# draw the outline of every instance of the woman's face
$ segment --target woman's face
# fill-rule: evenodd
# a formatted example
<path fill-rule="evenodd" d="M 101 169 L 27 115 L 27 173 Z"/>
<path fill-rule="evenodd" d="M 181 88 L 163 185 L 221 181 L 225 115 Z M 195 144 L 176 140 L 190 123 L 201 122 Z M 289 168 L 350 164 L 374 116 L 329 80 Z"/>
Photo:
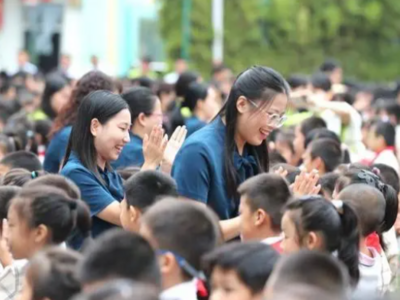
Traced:
<path fill-rule="evenodd" d="M 69 101 L 72 90 L 70 86 L 68 85 L 66 85 L 66 86 L 54 94 L 51 99 L 51 106 L 55 113 L 58 114 L 59 114 L 62 109 Z"/>
<path fill-rule="evenodd" d="M 123 148 L 130 140 L 129 133 L 131 126 L 131 115 L 129 109 L 123 109 L 117 114 L 109 120 L 104 124 L 100 124 L 97 119 L 93 119 L 91 126 L 91 131 L 94 137 L 94 142 L 97 153 L 103 160 L 107 162 L 117 160 Z"/>
<path fill-rule="evenodd" d="M 274 99 L 270 105 L 263 107 L 263 102 L 255 100 L 255 101 L 243 97 L 239 97 L 237 104 L 238 115 L 237 124 L 237 130 L 242 140 L 251 145 L 258 146 L 265 140 L 266 140 L 270 133 L 278 127 L 278 126 L 271 123 L 271 118 L 278 116 L 281 117 L 284 115 L 288 100 L 286 94 L 278 94 Z"/>
<path fill-rule="evenodd" d="M 163 114 L 160 100 L 157 98 L 155 102 L 153 110 L 151 114 L 143 117 L 142 122 L 142 123 L 145 128 L 145 132 L 149 135 L 154 126 L 161 125 L 162 125 L 163 119 Z"/>

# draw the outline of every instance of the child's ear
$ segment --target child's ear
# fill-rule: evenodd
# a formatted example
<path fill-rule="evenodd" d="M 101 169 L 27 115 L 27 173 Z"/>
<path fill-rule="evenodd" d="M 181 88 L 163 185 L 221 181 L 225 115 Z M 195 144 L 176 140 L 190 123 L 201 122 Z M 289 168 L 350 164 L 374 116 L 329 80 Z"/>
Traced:
<path fill-rule="evenodd" d="M 264 225 L 266 222 L 269 223 L 269 218 L 265 211 L 261 209 L 258 209 L 255 214 L 255 225 L 258 226 Z M 267 223 L 266 225 L 268 225 Z"/>
<path fill-rule="evenodd" d="M 317 233 L 312 231 L 307 234 L 306 241 L 305 241 L 307 249 L 312 250 L 317 250 L 321 248 L 321 240 Z"/>
<path fill-rule="evenodd" d="M 171 253 L 166 253 L 158 257 L 161 274 L 171 274 L 175 268 L 177 264 L 177 263 L 173 254 Z"/>
<path fill-rule="evenodd" d="M 48 240 L 49 236 L 50 233 L 48 228 L 46 225 L 40 224 L 35 230 L 35 235 L 34 239 L 35 243 L 44 243 Z"/>
<path fill-rule="evenodd" d="M 138 223 L 141 217 L 141 211 L 137 208 L 133 206 L 130 206 L 129 209 L 129 214 L 130 218 L 129 218 L 132 223 Z"/>
<path fill-rule="evenodd" d="M 138 121 L 140 125 L 145 126 L 146 121 L 145 118 L 146 120 L 146 115 L 144 113 L 140 113 L 137 118 Z"/>

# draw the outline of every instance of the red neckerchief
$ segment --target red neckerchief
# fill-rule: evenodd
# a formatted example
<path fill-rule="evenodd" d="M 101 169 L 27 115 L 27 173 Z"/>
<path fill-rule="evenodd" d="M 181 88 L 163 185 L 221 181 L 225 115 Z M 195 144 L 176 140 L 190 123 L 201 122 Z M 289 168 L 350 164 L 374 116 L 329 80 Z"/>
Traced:
<path fill-rule="evenodd" d="M 376 249 L 378 253 L 382 253 L 382 247 L 381 247 L 379 235 L 375 232 L 366 237 L 366 242 L 367 246 Z"/>

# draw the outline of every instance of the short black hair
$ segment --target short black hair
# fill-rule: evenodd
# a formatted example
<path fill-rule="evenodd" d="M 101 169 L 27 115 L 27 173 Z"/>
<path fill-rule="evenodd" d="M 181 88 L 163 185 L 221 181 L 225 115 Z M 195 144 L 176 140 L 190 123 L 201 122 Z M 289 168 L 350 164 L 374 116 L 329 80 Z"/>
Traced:
<path fill-rule="evenodd" d="M 263 173 L 249 179 L 239 186 L 238 191 L 241 196 L 245 196 L 250 208 L 254 212 L 259 209 L 264 210 L 269 215 L 272 222 L 272 229 L 275 231 L 280 231 L 281 225 L 281 221 L 283 214 L 283 209 L 291 197 L 291 193 L 288 184 L 281 176 L 274 174 Z"/>
<path fill-rule="evenodd" d="M 88 292 L 84 292 L 73 299 L 74 300 L 129 300 L 133 299 L 150 300 L 159 300 L 159 291 L 155 288 L 146 284 L 125 279 L 117 279 L 106 283 L 99 287 L 93 290 Z"/>
<path fill-rule="evenodd" d="M 310 131 L 305 138 L 305 142 L 304 146 L 306 150 L 308 146 L 312 141 L 319 139 L 330 139 L 334 141 L 339 144 L 341 144 L 340 138 L 339 138 L 337 134 L 332 131 L 331 131 L 326 128 L 318 128 Z"/>
<path fill-rule="evenodd" d="M 144 211 L 155 203 L 159 199 L 166 196 L 177 197 L 179 196 L 176 183 L 171 177 L 161 172 L 152 170 L 138 172 L 130 177 L 126 182 L 124 186 L 125 188 L 125 196 L 128 206 L 133 206 L 140 209 L 142 211 Z"/>
<path fill-rule="evenodd" d="M 327 128 L 327 124 L 326 123 L 323 119 L 319 117 L 314 116 L 309 118 L 308 118 L 301 122 L 300 129 L 301 133 L 306 137 L 310 131 L 311 132 L 313 129 L 322 128 Z"/>
<path fill-rule="evenodd" d="M 0 220 L 7 219 L 8 210 L 12 199 L 17 196 L 17 195 L 21 190 L 23 188 L 16 186 L 0 186 Z M 1 229 L 1 224 L 0 227 Z"/>
<path fill-rule="evenodd" d="M 389 122 L 377 121 L 373 126 L 375 134 L 377 137 L 382 136 L 384 139 L 387 146 L 394 146 L 395 144 L 395 136 L 396 134 L 394 126 L 390 123 Z"/>
<path fill-rule="evenodd" d="M 126 181 L 132 176 L 141 171 L 140 168 L 141 167 L 125 167 L 127 168 L 119 169 L 118 168 L 117 173 L 121 176 L 124 181 Z"/>
<path fill-rule="evenodd" d="M 27 183 L 40 176 L 41 176 L 45 175 L 43 171 L 38 171 L 40 172 L 35 171 L 31 172 L 25 169 L 20 168 L 16 168 L 9 171 L 4 175 L 2 184 L 6 186 L 18 186 L 22 187 L 26 185 Z"/>
<path fill-rule="evenodd" d="M 269 158 L 268 156 L 269 162 L 269 164 L 271 167 L 277 164 L 287 163 L 286 159 L 277 151 L 274 150 L 269 153 Z"/>
<path fill-rule="evenodd" d="M 394 168 L 384 164 L 375 164 L 371 166 L 378 169 L 380 173 L 379 175 L 384 183 L 393 187 L 393 188 L 396 192 L 396 195 L 400 193 L 400 182 L 399 176 Z"/>
<path fill-rule="evenodd" d="M 125 278 L 134 280 L 140 282 L 152 284 L 158 286 L 160 285 L 160 275 L 158 263 L 155 253 L 148 242 L 142 237 L 135 233 L 124 231 L 120 229 L 114 229 L 103 234 L 84 250 L 84 259 L 78 270 L 80 279 L 83 284 L 91 284 L 101 281 L 119 278 Z"/>
<path fill-rule="evenodd" d="M 322 289 L 327 295 L 334 295 L 341 299 L 346 295 L 349 288 L 349 276 L 345 268 L 340 262 L 340 261 L 330 254 L 318 251 L 300 250 L 299 252 L 283 257 L 278 263 L 272 274 L 268 283 L 268 286 L 272 288 L 273 293 L 285 290 L 289 287 L 295 284 L 303 284 Z"/>
<path fill-rule="evenodd" d="M 382 193 L 377 189 L 368 185 L 359 183 L 350 185 L 341 191 L 338 197 L 350 205 L 356 213 L 358 217 L 362 236 L 365 237 L 374 232 L 379 231 L 379 227 L 385 216 L 385 199 Z"/>
<path fill-rule="evenodd" d="M 0 165 L 5 165 L 9 167 L 10 169 L 21 168 L 25 169 L 32 172 L 35 171 L 43 170 L 42 164 L 41 163 L 38 157 L 33 153 L 26 151 L 17 151 L 12 153 L 8 154 L 0 161 Z"/>
<path fill-rule="evenodd" d="M 179 97 L 184 97 L 186 94 L 190 83 L 197 81 L 200 76 L 200 75 L 192 71 L 186 71 L 180 75 L 175 85 L 175 92 L 178 98 Z"/>
<path fill-rule="evenodd" d="M 324 61 L 320 67 L 320 71 L 323 72 L 332 72 L 336 69 L 341 68 L 339 62 L 333 59 L 328 59 Z"/>
<path fill-rule="evenodd" d="M 279 130 L 277 133 L 275 140 L 276 142 L 280 141 L 281 142 L 286 143 L 290 150 L 293 155 L 295 152 L 294 144 L 293 142 L 295 138 L 295 134 L 294 134 L 293 130 Z"/>
<path fill-rule="evenodd" d="M 235 271 L 242 283 L 251 290 L 252 294 L 257 294 L 262 292 L 266 283 L 270 276 L 276 263 L 279 259 L 279 255 L 271 246 L 257 242 L 245 242 L 243 243 L 237 242 L 226 244 L 216 249 L 208 254 L 204 257 L 204 264 L 205 268 L 210 275 L 216 267 L 220 268 L 225 271 Z"/>
<path fill-rule="evenodd" d="M 276 171 L 280 168 L 284 168 L 282 169 L 287 171 L 286 180 L 287 180 L 289 184 L 293 184 L 295 181 L 296 176 L 298 176 L 301 172 L 300 168 L 290 165 L 286 163 L 279 163 L 270 168 L 270 172 L 272 173 Z"/>
<path fill-rule="evenodd" d="M 309 80 L 307 76 L 305 75 L 293 74 L 288 77 L 287 80 L 288 83 L 292 89 L 296 89 L 296 88 L 304 86 L 305 88 L 309 82 Z"/>
<path fill-rule="evenodd" d="M 327 173 L 325 174 L 321 177 L 319 182 L 321 186 L 321 190 L 324 191 L 332 197 L 334 190 L 335 190 L 336 182 L 340 176 L 341 175 L 336 173 L 330 172 L 332 173 Z"/>
<path fill-rule="evenodd" d="M 336 142 L 330 139 L 319 139 L 314 141 L 310 145 L 311 153 L 311 157 L 314 159 L 319 157 L 324 162 L 325 168 L 325 172 L 332 172 L 342 161 L 342 153 L 340 145 Z"/>
<path fill-rule="evenodd" d="M 320 72 L 313 74 L 311 78 L 311 83 L 314 89 L 319 89 L 324 91 L 327 92 L 331 90 L 332 84 L 330 79 L 328 75 L 324 73 Z"/>
<path fill-rule="evenodd" d="M 143 217 L 142 222 L 149 230 L 159 249 L 170 251 L 182 257 L 195 269 L 199 271 L 201 264 L 201 257 L 208 252 L 214 249 L 220 241 L 221 237 L 221 231 L 219 226 L 218 219 L 214 213 L 206 207 L 201 206 L 191 201 L 171 199 L 164 199 L 163 201 L 159 201 L 147 210 Z M 190 278 L 185 272 L 182 273 L 187 277 Z"/>

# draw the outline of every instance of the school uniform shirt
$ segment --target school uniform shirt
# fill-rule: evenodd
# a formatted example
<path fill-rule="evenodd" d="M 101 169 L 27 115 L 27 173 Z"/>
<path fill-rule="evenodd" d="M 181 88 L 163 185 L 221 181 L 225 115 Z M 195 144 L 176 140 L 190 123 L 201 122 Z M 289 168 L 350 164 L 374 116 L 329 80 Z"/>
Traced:
<path fill-rule="evenodd" d="M 66 126 L 56 133 L 51 140 L 46 151 L 44 163 L 44 171 L 51 173 L 58 173 L 60 170 L 60 166 L 64 158 L 72 128 L 72 126 Z"/>
<path fill-rule="evenodd" d="M 224 169 L 224 160 L 225 126 L 219 117 L 213 121 L 213 122 L 196 132 L 188 138 L 178 153 L 174 162 L 172 170 L 172 176 L 176 180 L 179 194 L 183 197 L 199 201 L 208 205 L 217 213 L 221 220 L 229 219 L 238 215 L 239 199 L 232 199 L 228 194 L 226 184 Z M 258 168 L 254 156 L 250 156 L 247 145 L 244 150 L 243 156 L 240 156 L 236 150 L 232 153 L 235 166 L 239 176 L 239 184 L 258 173 Z"/>
<path fill-rule="evenodd" d="M 392 147 L 388 147 L 388 148 L 376 154 L 376 158 L 374 159 L 373 164 L 383 164 L 391 167 L 395 169 L 398 175 L 399 173 L 400 175 L 399 161 L 398 161 L 396 156 Z"/>
<path fill-rule="evenodd" d="M 376 249 L 368 247 L 373 257 L 368 256 L 360 252 L 359 261 L 360 279 L 356 288 L 353 295 L 353 299 L 365 299 L 365 297 L 369 297 L 380 296 L 388 290 L 391 278 L 391 273 L 388 264 L 384 262 L 384 257 L 376 251 Z"/>
<path fill-rule="evenodd" d="M 122 151 L 117 160 L 112 162 L 111 165 L 114 169 L 122 169 L 128 167 L 135 166 L 140 167 L 144 164 L 143 145 L 143 140 L 138 136 L 130 132 L 130 142 L 124 146 Z"/>
<path fill-rule="evenodd" d="M 115 201 L 120 202 L 124 196 L 123 184 L 122 179 L 117 172 L 106 169 L 102 171 L 99 167 L 99 172 L 104 182 L 103 183 L 89 170 L 84 166 L 76 155 L 73 152 L 60 174 L 72 180 L 80 189 L 82 200 L 86 202 L 89 206 L 92 219 L 92 237 L 95 238 L 100 234 L 116 226 L 95 216 L 98 214 Z M 78 249 L 82 246 L 83 239 L 80 235 L 76 235 L 68 241 L 70 247 Z"/>
<path fill-rule="evenodd" d="M 14 260 L 12 264 L 6 267 L 1 271 L 0 276 L 0 300 L 11 300 L 15 299 L 21 291 L 24 277 L 29 260 L 23 259 L 21 260 Z"/>
<path fill-rule="evenodd" d="M 279 235 L 281 236 L 270 237 L 263 240 L 261 242 L 270 246 L 280 254 L 282 254 L 283 250 L 281 246 L 283 239 L 282 235 Z"/>
<path fill-rule="evenodd" d="M 160 295 L 160 300 L 197 300 L 197 279 L 193 279 L 193 280 L 179 284 L 168 289 L 163 291 Z"/>
<path fill-rule="evenodd" d="M 196 131 L 208 124 L 195 116 L 191 116 L 185 120 L 185 124 L 187 131 L 187 136 L 189 136 Z"/>

